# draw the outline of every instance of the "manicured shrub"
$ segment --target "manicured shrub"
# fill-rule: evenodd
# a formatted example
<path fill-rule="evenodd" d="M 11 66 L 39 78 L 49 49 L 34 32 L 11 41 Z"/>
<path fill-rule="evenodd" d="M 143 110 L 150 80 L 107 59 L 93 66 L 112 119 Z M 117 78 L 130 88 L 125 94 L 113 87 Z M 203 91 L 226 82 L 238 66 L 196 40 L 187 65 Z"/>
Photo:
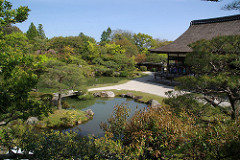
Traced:
<path fill-rule="evenodd" d="M 128 77 L 129 76 L 129 72 L 125 71 L 121 71 L 123 72 L 120 72 L 120 77 Z"/>
<path fill-rule="evenodd" d="M 145 66 L 140 66 L 140 70 L 143 71 L 147 71 L 147 67 Z"/>
<path fill-rule="evenodd" d="M 156 68 L 152 68 L 151 71 L 153 72 L 157 72 L 157 69 Z"/>
<path fill-rule="evenodd" d="M 111 76 L 109 77 L 113 76 L 114 70 L 110 69 L 106 70 L 105 71 L 103 74 L 105 76 Z"/>
<path fill-rule="evenodd" d="M 113 75 L 115 77 L 119 77 L 120 76 L 120 72 L 114 72 Z"/>
<path fill-rule="evenodd" d="M 93 95 L 88 93 L 88 94 L 78 96 L 78 99 L 83 100 L 89 100 L 94 98 L 94 96 Z"/>
<path fill-rule="evenodd" d="M 70 106 L 67 102 L 63 101 L 62 102 L 62 107 L 63 109 L 67 109 L 71 107 Z"/>

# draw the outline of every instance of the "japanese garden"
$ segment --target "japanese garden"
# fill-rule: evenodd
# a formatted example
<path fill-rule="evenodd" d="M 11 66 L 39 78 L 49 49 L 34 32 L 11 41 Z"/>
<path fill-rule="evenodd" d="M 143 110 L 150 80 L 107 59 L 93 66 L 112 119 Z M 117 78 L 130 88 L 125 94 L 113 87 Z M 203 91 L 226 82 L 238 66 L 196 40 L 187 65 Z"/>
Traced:
<path fill-rule="evenodd" d="M 78 36 L 58 36 L 50 38 L 46 37 L 43 24 L 36 24 L 32 22 L 25 34 L 15 24 L 22 23 L 28 19 L 31 8 L 23 6 L 14 9 L 12 3 L 6 0 L 0 0 L 0 143 L 0 159 L 68 160 L 107 159 L 130 159 L 202 159 L 233 160 L 240 159 L 240 14 L 236 15 L 191 21 L 190 26 L 187 31 L 174 41 L 156 39 L 147 34 L 118 29 L 114 30 L 109 27 L 102 31 L 100 42 L 80 31 Z M 224 7 L 230 10 L 240 10 L 240 1 L 235 1 Z"/>

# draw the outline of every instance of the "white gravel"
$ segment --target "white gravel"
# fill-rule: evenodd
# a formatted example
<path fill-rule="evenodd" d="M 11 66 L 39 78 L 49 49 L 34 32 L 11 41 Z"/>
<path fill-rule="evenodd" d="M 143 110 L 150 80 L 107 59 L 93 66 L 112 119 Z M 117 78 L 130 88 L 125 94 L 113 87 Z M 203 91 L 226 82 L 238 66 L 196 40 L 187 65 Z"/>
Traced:
<path fill-rule="evenodd" d="M 173 87 L 164 85 L 154 82 L 154 78 L 152 73 L 150 72 L 145 72 L 150 75 L 145 77 L 144 77 L 128 81 L 127 83 L 116 85 L 104 87 L 94 88 L 89 89 L 88 91 L 105 90 L 110 90 L 114 89 L 119 90 L 128 90 L 139 91 L 151 94 L 157 95 L 162 97 L 166 97 L 165 92 L 175 89 Z"/>

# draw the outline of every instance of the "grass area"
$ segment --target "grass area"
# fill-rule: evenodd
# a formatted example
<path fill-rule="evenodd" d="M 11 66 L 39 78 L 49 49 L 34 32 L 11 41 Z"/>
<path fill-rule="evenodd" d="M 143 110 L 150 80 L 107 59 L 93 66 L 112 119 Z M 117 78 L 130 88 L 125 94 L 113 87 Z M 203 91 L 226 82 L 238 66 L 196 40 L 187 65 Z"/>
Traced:
<path fill-rule="evenodd" d="M 139 71 L 134 73 L 135 76 L 131 77 L 132 78 L 122 77 L 98 77 L 86 78 L 87 82 L 83 84 L 86 89 L 94 88 L 103 87 L 109 86 L 122 84 L 127 82 L 133 79 L 144 77 L 149 75 Z M 50 88 L 46 88 L 38 87 L 38 92 L 43 93 L 51 94 L 54 93 L 58 92 L 58 89 Z M 94 79 L 96 79 L 96 83 L 95 81 Z"/>
<path fill-rule="evenodd" d="M 88 120 L 89 119 L 86 115 L 86 112 L 79 110 L 55 110 L 52 115 L 50 112 L 48 117 L 44 117 L 37 125 L 36 127 L 44 129 L 45 128 L 67 128 L 72 127 L 77 124 L 80 124 Z"/>
<path fill-rule="evenodd" d="M 135 97 L 136 96 L 140 96 L 144 97 L 141 99 L 139 99 L 145 103 L 150 100 L 153 99 L 157 100 L 161 105 L 162 103 L 162 102 L 164 98 L 165 97 L 161 97 L 156 95 L 151 94 L 138 91 L 124 90 L 109 90 L 114 92 L 116 96 L 120 96 L 121 94 L 125 94 L 129 92 L 133 93 Z M 91 93 L 102 92 L 100 91 L 91 91 Z"/>
<path fill-rule="evenodd" d="M 149 75 L 141 72 L 137 72 L 136 74 L 137 75 L 131 78 L 126 78 L 117 82 L 112 83 L 98 84 L 97 84 L 93 86 L 89 86 L 87 87 L 88 89 L 92 88 L 96 88 L 109 86 L 123 84 L 129 81 L 134 79 L 144 77 Z"/>

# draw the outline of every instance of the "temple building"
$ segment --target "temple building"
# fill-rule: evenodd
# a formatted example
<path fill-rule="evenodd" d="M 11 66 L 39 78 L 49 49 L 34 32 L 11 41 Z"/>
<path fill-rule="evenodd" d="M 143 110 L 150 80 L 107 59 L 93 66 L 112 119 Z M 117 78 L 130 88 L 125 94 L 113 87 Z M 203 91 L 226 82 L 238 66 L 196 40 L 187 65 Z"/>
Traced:
<path fill-rule="evenodd" d="M 187 53 L 192 52 L 192 50 L 188 45 L 199 40 L 206 39 L 204 40 L 209 40 L 215 37 L 219 36 L 236 35 L 240 35 L 240 14 L 236 15 L 208 19 L 196 20 L 191 21 L 190 26 L 187 31 L 186 31 L 179 37 L 173 42 L 171 44 L 154 49 L 150 49 L 150 53 L 168 54 L 168 58 L 167 67 L 168 72 L 173 72 L 172 68 L 174 68 L 174 72 L 176 73 L 183 74 L 187 74 L 187 72 L 189 72 L 188 68 L 185 64 L 184 61 Z"/>

